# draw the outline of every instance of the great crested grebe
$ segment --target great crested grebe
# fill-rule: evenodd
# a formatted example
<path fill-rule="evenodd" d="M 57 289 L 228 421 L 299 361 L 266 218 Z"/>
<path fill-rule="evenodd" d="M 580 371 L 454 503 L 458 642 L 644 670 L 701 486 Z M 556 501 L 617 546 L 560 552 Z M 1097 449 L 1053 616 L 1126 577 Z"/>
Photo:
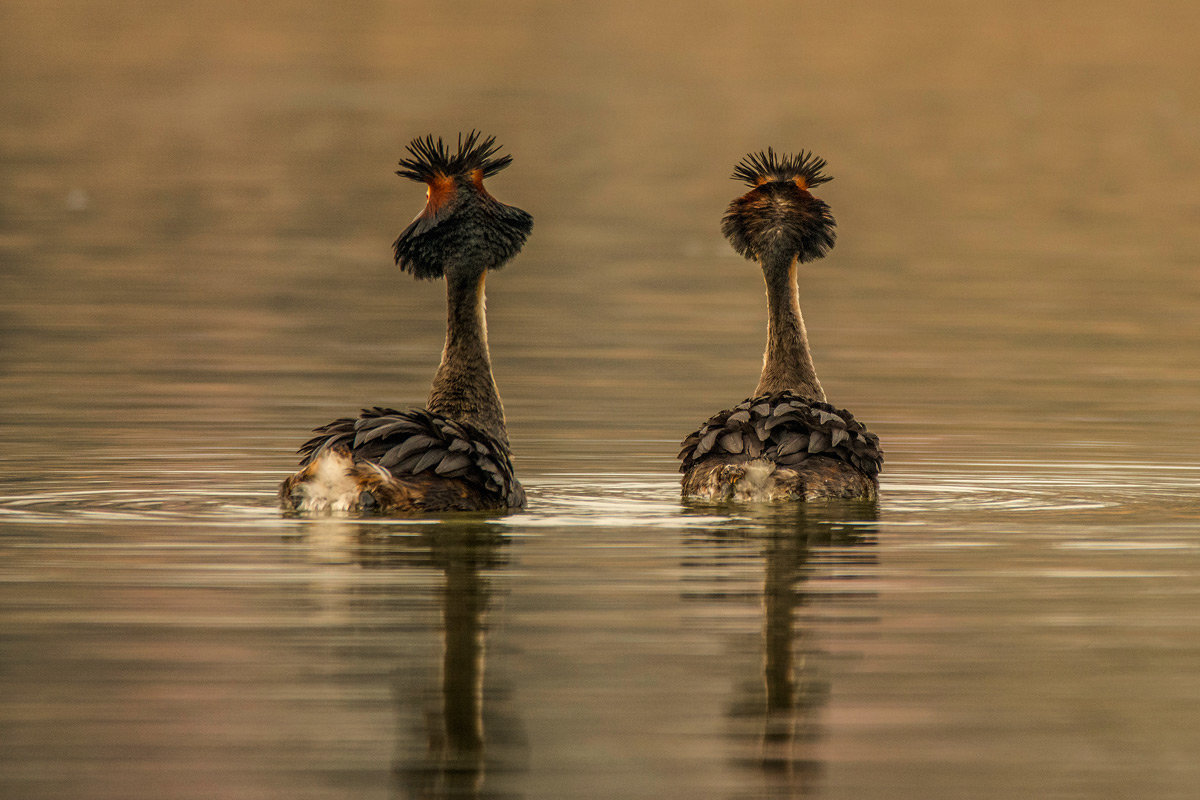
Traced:
<path fill-rule="evenodd" d="M 338 419 L 316 430 L 317 435 L 300 447 L 300 470 L 284 481 L 280 489 L 281 506 L 288 511 L 360 511 L 388 514 L 524 508 L 526 494 L 514 475 L 504 413 L 491 368 L 487 339 L 484 286 L 487 271 L 500 268 L 520 251 L 533 226 L 532 216 L 520 209 L 498 202 L 485 189 L 482 181 L 510 165 L 511 155 L 498 156 L 494 137 L 483 138 L 474 130 L 464 138 L 460 133 L 456 153 L 431 136 L 412 140 L 396 174 L 427 184 L 427 205 L 394 242 L 395 264 L 418 279 L 446 278 L 448 313 L 446 341 L 426 408 L 403 411 L 377 407 L 363 410 L 358 417 Z"/>
<path fill-rule="evenodd" d="M 719 412 L 683 441 L 680 453 L 683 497 L 708 501 L 771 501 L 840 498 L 875 499 L 883 458 L 878 439 L 848 412 L 828 404 L 814 368 L 798 300 L 797 265 L 823 257 L 835 245 L 835 222 L 828 205 L 809 192 L 831 178 L 821 173 L 827 162 L 807 152 L 778 156 L 770 149 L 744 157 L 732 175 L 752 188 L 731 203 L 723 219 L 722 231 L 739 255 L 758 262 L 764 274 L 768 303 L 768 336 L 761 377 L 753 396 L 730 409 Z"/>

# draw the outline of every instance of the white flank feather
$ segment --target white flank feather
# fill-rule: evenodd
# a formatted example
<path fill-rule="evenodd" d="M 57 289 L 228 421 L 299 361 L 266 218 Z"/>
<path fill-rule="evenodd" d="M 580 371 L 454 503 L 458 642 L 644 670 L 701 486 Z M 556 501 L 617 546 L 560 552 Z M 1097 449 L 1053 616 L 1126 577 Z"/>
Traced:
<path fill-rule="evenodd" d="M 775 486 L 774 474 L 777 466 L 771 461 L 764 459 L 758 459 L 745 464 L 743 474 L 735 483 L 732 488 L 732 499 L 741 502 L 759 502 L 773 500 L 773 490 Z"/>
<path fill-rule="evenodd" d="M 349 474 L 354 462 L 346 453 L 327 452 L 319 456 L 309 479 L 298 486 L 304 496 L 298 507 L 300 511 L 315 512 L 344 513 L 357 507 L 360 491 L 357 483 Z"/>

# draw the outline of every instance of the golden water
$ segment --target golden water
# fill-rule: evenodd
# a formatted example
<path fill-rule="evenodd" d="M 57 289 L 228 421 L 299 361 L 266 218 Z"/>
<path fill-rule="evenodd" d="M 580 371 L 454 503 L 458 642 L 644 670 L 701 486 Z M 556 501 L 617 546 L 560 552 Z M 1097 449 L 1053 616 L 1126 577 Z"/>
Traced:
<path fill-rule="evenodd" d="M 207 4 L 202 8 L 65 0 L 3 7 L 0 157 L 0 796 L 17 798 L 490 797 L 561 798 L 834 798 L 1191 797 L 1200 783 L 1200 459 L 1200 59 L 1194 43 L 1200 8 L 1173 2 L 805 5 L 485 4 Z M 422 403 L 442 344 L 443 290 L 401 276 L 389 262 L 390 240 L 421 207 L 421 188 L 390 175 L 409 138 L 476 128 L 496 134 L 515 160 L 488 188 L 537 220 L 527 250 L 488 283 L 491 347 L 530 510 L 510 517 L 441 521 L 282 520 L 271 496 L 308 429 L 365 405 Z M 839 221 L 839 246 L 802 275 L 802 302 L 825 390 L 881 435 L 888 456 L 879 506 L 715 511 L 678 503 L 675 444 L 700 421 L 753 390 L 765 331 L 761 279 L 719 236 L 732 165 L 749 149 L 815 149 L 836 179 L 822 190 Z"/>

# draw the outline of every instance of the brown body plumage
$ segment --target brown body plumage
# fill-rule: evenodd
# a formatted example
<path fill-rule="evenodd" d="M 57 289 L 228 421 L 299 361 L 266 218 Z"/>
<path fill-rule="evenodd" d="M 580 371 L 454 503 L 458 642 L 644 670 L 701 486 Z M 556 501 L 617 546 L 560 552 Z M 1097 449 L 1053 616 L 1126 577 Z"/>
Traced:
<path fill-rule="evenodd" d="M 284 510 L 307 512 L 336 511 L 402 514 L 523 508 L 526 494 L 514 474 L 502 404 L 493 378 L 487 342 L 484 289 L 487 271 L 500 268 L 520 250 L 532 227 L 532 218 L 523 210 L 497 202 L 483 187 L 483 180 L 509 165 L 511 156 L 498 156 L 494 139 L 460 135 L 456 153 L 431 137 L 413 140 L 397 174 L 427 184 L 427 205 L 393 244 L 396 265 L 420 279 L 446 278 L 448 315 L 445 347 L 425 408 L 403 411 L 381 408 L 365 409 L 358 417 L 338 419 L 316 430 L 317 435 L 301 446 L 301 468 L 280 485 L 280 501 Z"/>
<path fill-rule="evenodd" d="M 685 439 L 680 453 L 683 497 L 708 501 L 764 502 L 832 498 L 875 498 L 883 458 L 877 437 L 865 429 L 849 412 L 830 406 L 815 371 L 799 303 L 797 265 L 825 256 L 835 243 L 835 222 L 827 205 L 812 195 L 810 189 L 831 179 L 822 173 L 826 162 L 807 153 L 780 157 L 771 150 L 745 157 L 733 174 L 752 188 L 732 201 L 721 228 L 736 251 L 762 267 L 768 298 L 768 336 L 761 378 L 753 396 L 732 409 L 718 413 Z"/>

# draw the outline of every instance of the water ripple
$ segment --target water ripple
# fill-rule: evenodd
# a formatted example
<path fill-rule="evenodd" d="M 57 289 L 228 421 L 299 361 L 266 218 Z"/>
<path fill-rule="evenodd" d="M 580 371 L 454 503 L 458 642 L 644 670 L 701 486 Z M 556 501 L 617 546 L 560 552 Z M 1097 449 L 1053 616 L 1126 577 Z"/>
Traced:
<path fill-rule="evenodd" d="M 904 519 L 966 513 L 1066 516 L 1093 513 L 1129 514 L 1154 509 L 1196 517 L 1200 495 L 1200 467 L 1140 463 L 1112 464 L 981 461 L 896 466 L 884 478 L 878 511 L 892 523 L 903 525 Z M 272 488 L 248 484 L 245 472 L 205 477 L 193 484 L 179 474 L 160 484 L 123 488 L 47 488 L 0 496 L 0 521 L 40 524 L 83 522 L 209 525 L 290 525 L 277 511 Z M 494 524 L 515 528 L 583 527 L 588 528 L 690 528 L 755 519 L 754 509 L 733 507 L 690 507 L 680 502 L 676 476 L 658 473 L 595 475 L 560 473 L 526 480 L 530 501 L 528 512 L 492 518 Z M 394 520 L 419 525 L 422 520 Z"/>
<path fill-rule="evenodd" d="M 902 468 L 884 479 L 882 489 L 886 509 L 905 514 L 926 514 L 974 512 L 1008 512 L 1054 514 L 1067 514 L 1087 512 L 1134 513 L 1151 509 L 1195 513 L 1200 492 L 1200 467 L 1135 462 L 1123 463 L 1060 462 L 1053 464 L 1011 461 L 927 462 L 917 467 Z"/>
<path fill-rule="evenodd" d="M 56 524 L 85 521 L 121 523 L 151 522 L 189 524 L 232 524 L 273 522 L 281 520 L 273 505 L 273 499 L 263 493 L 242 489 L 192 489 L 172 487 L 160 489 L 97 489 L 55 490 L 0 496 L 0 520 L 30 524 Z"/>

